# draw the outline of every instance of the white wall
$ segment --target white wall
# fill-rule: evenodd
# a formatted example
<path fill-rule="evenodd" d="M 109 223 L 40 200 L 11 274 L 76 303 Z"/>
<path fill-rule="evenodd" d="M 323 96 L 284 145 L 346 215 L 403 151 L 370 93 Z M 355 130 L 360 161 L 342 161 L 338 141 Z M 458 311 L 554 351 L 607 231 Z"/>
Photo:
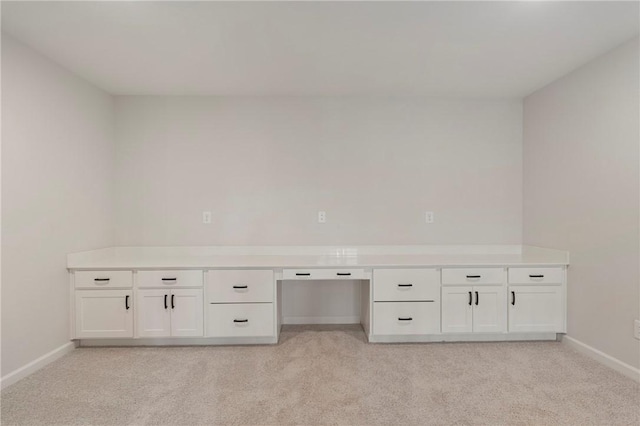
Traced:
<path fill-rule="evenodd" d="M 443 244 L 517 244 L 521 243 L 522 173 L 522 110 L 520 101 L 443 101 L 430 99 L 300 98 L 127 97 L 116 97 L 117 181 L 116 244 L 121 245 L 186 245 Z M 201 216 L 203 210 L 213 211 L 213 224 L 203 226 Z M 317 210 L 327 210 L 328 221 L 323 226 L 316 223 Z M 435 224 L 425 225 L 424 211 L 435 211 Z"/>
<path fill-rule="evenodd" d="M 113 135 L 114 111 L 112 98 L 8 36 L 2 33 L 2 358 L 1 373 L 4 377 L 43 355 L 67 343 L 69 325 L 68 276 L 65 267 L 67 253 L 113 245 Z"/>
<path fill-rule="evenodd" d="M 640 142 L 639 125 L 639 68 L 638 43 L 635 39 L 584 66 L 526 98 L 524 105 L 524 243 L 569 250 L 571 256 L 568 293 L 568 335 L 631 366 L 640 367 L 640 341 L 633 339 L 633 320 L 640 318 L 639 271 L 639 146 Z"/>

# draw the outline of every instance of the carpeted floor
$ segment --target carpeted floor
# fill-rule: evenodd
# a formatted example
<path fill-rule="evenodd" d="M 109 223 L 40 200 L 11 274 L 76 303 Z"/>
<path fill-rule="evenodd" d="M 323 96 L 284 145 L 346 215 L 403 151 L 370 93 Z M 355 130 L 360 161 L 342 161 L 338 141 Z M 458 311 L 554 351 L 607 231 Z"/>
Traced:
<path fill-rule="evenodd" d="M 128 348 L 81 348 L 3 391 L 1 412 L 3 425 L 21 424 L 173 424 L 178 425 L 201 424 L 398 424 L 570 425 L 640 425 L 640 385 L 556 342 L 413 344 L 394 345 L 368 344 L 358 326 L 289 326 L 283 331 L 280 344 L 273 346 Z"/>

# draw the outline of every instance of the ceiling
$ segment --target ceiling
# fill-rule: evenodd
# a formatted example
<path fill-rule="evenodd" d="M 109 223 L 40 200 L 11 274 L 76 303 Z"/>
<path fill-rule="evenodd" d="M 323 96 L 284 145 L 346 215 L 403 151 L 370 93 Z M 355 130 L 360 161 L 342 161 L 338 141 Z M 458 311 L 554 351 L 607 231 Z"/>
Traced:
<path fill-rule="evenodd" d="M 639 4 L 635 2 L 336 2 L 156 2 L 140 1 L 118 2 L 10 2 L 2 1 L 2 30 L 10 34 L 112 94 L 215 95 L 332 95 L 415 96 L 490 98 L 522 97 L 639 34 Z"/>

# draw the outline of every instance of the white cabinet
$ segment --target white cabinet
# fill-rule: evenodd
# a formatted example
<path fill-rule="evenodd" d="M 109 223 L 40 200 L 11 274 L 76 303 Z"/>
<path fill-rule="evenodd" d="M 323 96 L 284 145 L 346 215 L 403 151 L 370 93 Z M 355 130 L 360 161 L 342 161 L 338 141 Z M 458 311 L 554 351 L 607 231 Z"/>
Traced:
<path fill-rule="evenodd" d="M 459 333 L 484 332 L 501 333 L 505 331 L 505 325 L 506 303 L 504 286 L 476 286 L 452 287 L 442 286 L 442 333 Z"/>
<path fill-rule="evenodd" d="M 212 270 L 207 272 L 207 281 L 206 336 L 221 338 L 248 338 L 277 336 L 275 304 L 275 282 L 273 270 Z"/>
<path fill-rule="evenodd" d="M 561 267 L 525 267 L 517 268 L 509 268 L 508 321 L 509 332 L 543 332 L 566 333 L 566 269 Z"/>
<path fill-rule="evenodd" d="M 197 337 L 203 335 L 203 302 L 202 289 L 146 289 L 138 290 L 137 321 L 137 333 L 139 337 Z"/>
<path fill-rule="evenodd" d="M 133 318 L 132 309 L 133 299 L 131 290 L 75 290 L 75 338 L 110 338 L 133 337 Z"/>
<path fill-rule="evenodd" d="M 509 315 L 509 332 L 552 332 L 561 333 L 566 332 L 564 325 L 564 319 L 565 315 L 562 286 L 553 286 L 541 285 L 539 286 L 510 286 Z"/>
<path fill-rule="evenodd" d="M 440 275 L 437 269 L 407 269 L 377 269 L 373 270 L 372 301 L 372 331 L 374 335 L 383 336 L 431 335 L 440 333 Z"/>

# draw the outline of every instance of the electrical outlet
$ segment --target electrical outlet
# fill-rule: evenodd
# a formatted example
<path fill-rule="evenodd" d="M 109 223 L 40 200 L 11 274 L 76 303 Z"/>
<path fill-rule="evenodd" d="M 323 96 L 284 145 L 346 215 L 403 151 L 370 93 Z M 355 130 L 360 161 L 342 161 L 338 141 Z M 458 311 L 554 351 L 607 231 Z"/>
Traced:
<path fill-rule="evenodd" d="M 635 338 L 640 340 L 640 320 L 634 320 L 634 336 Z"/>
<path fill-rule="evenodd" d="M 324 211 L 318 211 L 318 223 L 322 223 L 320 224 L 326 223 L 326 212 Z"/>
<path fill-rule="evenodd" d="M 202 214 L 202 223 L 205 224 L 211 224 L 212 218 L 212 216 L 211 211 L 203 211 Z"/>
<path fill-rule="evenodd" d="M 425 212 L 425 222 L 429 224 L 434 223 L 434 213 L 430 211 L 426 211 L 428 212 Z"/>

